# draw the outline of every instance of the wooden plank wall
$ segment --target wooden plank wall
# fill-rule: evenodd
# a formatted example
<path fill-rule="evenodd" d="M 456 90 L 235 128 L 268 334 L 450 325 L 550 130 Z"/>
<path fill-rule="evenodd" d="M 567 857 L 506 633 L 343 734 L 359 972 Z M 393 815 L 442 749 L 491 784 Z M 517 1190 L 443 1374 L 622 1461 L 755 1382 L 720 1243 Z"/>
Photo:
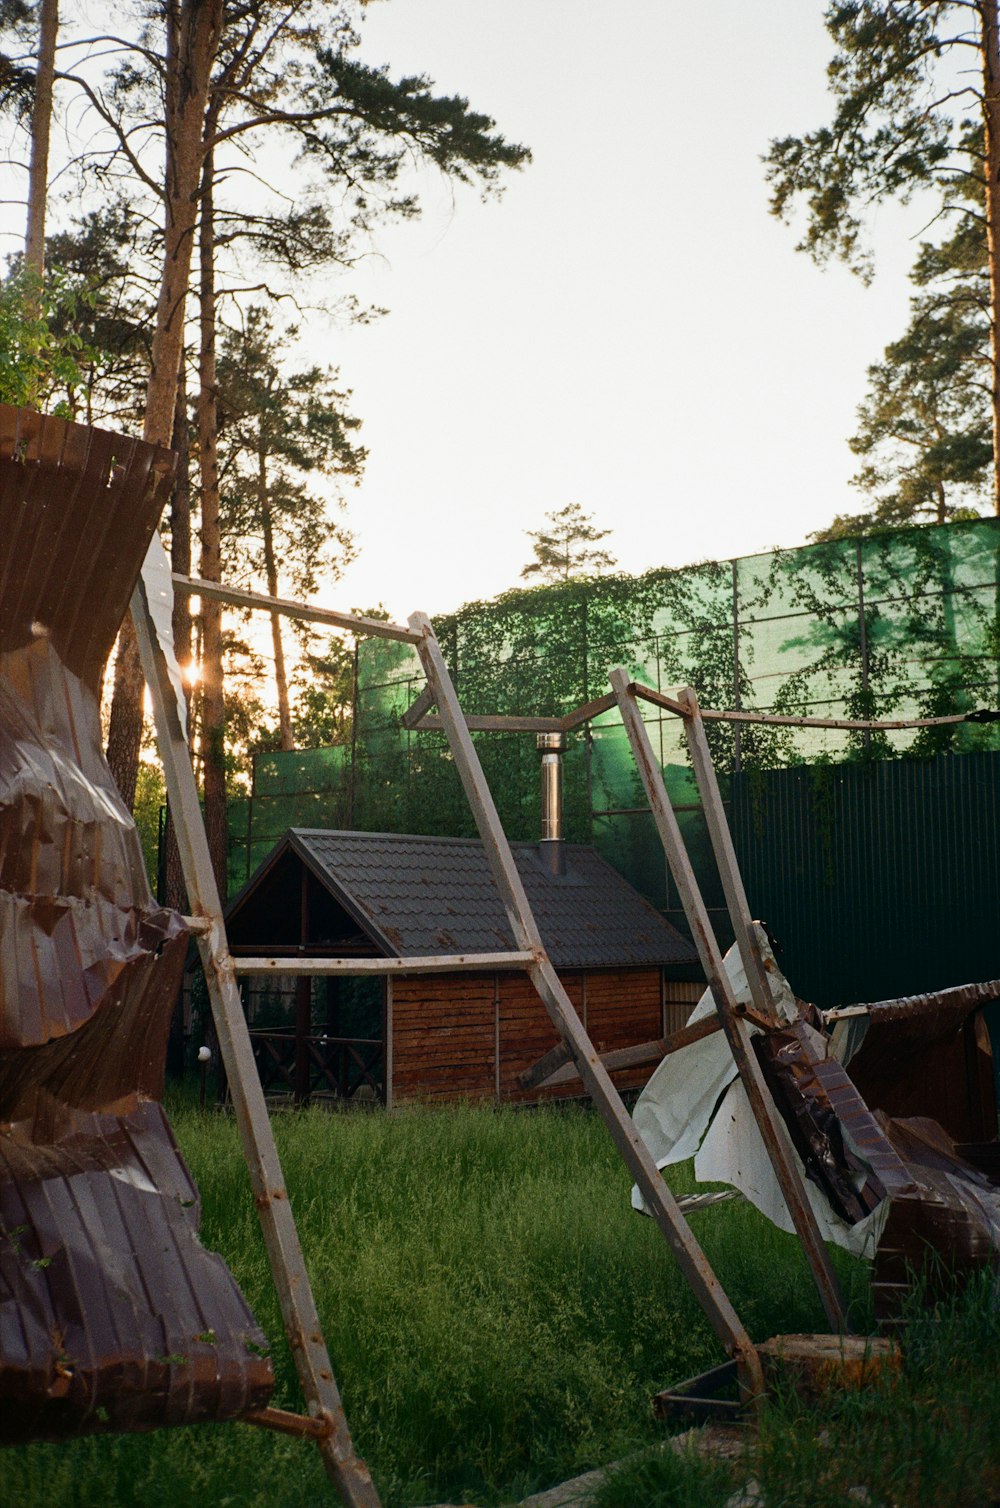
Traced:
<path fill-rule="evenodd" d="M 392 1103 L 413 1099 L 493 1098 L 495 1094 L 495 984 L 493 975 L 464 975 L 452 977 L 426 975 L 392 979 Z"/>
<path fill-rule="evenodd" d="M 543 1090 L 523 1091 L 517 1075 L 557 1043 L 557 1035 L 542 1004 L 526 975 L 405 976 L 392 981 L 392 1104 L 415 1099 L 437 1101 L 464 1098 L 527 1102 L 580 1095 L 579 1081 Z M 563 974 L 566 989 L 600 1053 L 650 1040 L 683 1025 L 705 986 L 668 980 L 662 990 L 659 969 Z M 643 1087 L 652 1070 L 651 1066 L 613 1075 L 619 1089 Z"/>
<path fill-rule="evenodd" d="M 517 1082 L 517 1075 L 558 1044 L 559 1037 L 527 975 L 508 975 L 500 979 L 499 1024 L 500 1046 L 500 1099 L 504 1101 L 537 1102 L 578 1095 L 582 1090 L 578 1082 L 556 1087 L 524 1091 Z M 571 1001 L 581 1018 L 585 1020 L 584 996 L 585 976 L 568 974 L 560 976 Z M 585 977 L 588 995 L 596 976 Z"/>
<path fill-rule="evenodd" d="M 664 1014 L 663 1035 L 668 1035 L 678 1030 L 686 1024 L 694 1007 L 700 999 L 706 988 L 704 981 L 697 982 L 666 980 L 664 986 Z"/>

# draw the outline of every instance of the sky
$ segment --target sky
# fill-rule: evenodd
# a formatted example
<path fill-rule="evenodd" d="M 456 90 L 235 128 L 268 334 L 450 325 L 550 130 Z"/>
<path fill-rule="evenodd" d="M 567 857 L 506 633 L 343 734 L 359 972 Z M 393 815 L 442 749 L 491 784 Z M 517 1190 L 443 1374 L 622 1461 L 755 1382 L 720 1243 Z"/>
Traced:
<path fill-rule="evenodd" d="M 378 251 L 340 285 L 391 312 L 374 326 L 316 331 L 315 348 L 351 389 L 370 456 L 363 484 L 348 494 L 348 518 L 361 552 L 333 591 L 337 606 L 441 613 L 517 586 L 546 513 L 576 502 L 613 532 L 607 544 L 629 573 L 799 544 L 836 514 L 864 506 L 848 480 L 858 465 L 847 446 L 868 367 L 906 326 L 909 270 L 923 226 L 918 214 L 884 206 L 873 225 L 878 272 L 870 288 L 838 264 L 821 270 L 794 248 L 798 235 L 769 215 L 761 157 L 772 137 L 812 129 L 830 116 L 825 71 L 831 49 L 818 0 L 719 0 L 711 8 L 669 0 L 503 0 L 381 0 L 368 9 L 360 55 L 397 73 L 425 72 L 441 91 L 465 94 L 510 139 L 528 144 L 535 160 L 489 202 L 426 178 L 423 220 L 378 234 Z"/>
<path fill-rule="evenodd" d="M 355 534 L 359 558 L 317 595 L 326 606 L 439 614 L 516 587 L 546 515 L 575 502 L 592 516 L 623 571 L 633 572 L 796 545 L 839 513 L 863 506 L 848 480 L 858 464 L 847 446 L 869 366 L 906 327 L 910 267 L 923 226 L 919 210 L 881 206 L 873 225 L 878 273 L 869 288 L 839 264 L 820 269 L 795 249 L 796 232 L 769 216 L 762 158 L 772 137 L 811 129 L 830 117 L 825 72 L 831 49 L 820 0 L 719 0 L 711 7 L 671 0 L 374 0 L 365 8 L 360 56 L 395 75 L 425 73 L 440 92 L 461 94 L 534 158 L 488 201 L 427 171 L 417 178 L 425 212 L 420 220 L 383 229 L 356 268 L 302 293 L 305 304 L 349 294 L 390 311 L 374 324 L 353 327 L 310 314 L 303 320 L 304 346 L 290 355 L 338 367 L 369 454 L 364 480 L 347 494 L 346 522 Z M 119 8 L 114 0 L 70 0 L 81 26 L 99 31 Z M 24 209 L 7 201 L 3 252 L 21 239 Z"/>

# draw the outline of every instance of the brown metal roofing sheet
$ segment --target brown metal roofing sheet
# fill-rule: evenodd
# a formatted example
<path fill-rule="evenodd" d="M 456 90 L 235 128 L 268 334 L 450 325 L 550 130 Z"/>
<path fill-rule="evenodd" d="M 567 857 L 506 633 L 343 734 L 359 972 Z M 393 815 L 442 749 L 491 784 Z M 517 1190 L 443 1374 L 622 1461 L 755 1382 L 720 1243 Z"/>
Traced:
<path fill-rule="evenodd" d="M 770 1088 L 809 1178 L 822 1190 L 834 1210 L 852 1224 L 866 1217 L 883 1196 L 889 1201 L 886 1219 L 874 1257 L 873 1284 L 879 1319 L 898 1319 L 901 1298 L 919 1272 L 926 1278 L 933 1293 L 942 1274 L 960 1275 L 982 1265 L 1000 1266 L 1000 1188 L 962 1156 L 955 1141 L 935 1120 L 924 1116 L 893 1118 L 877 1108 L 871 1111 L 841 1064 L 828 1056 L 822 1036 L 802 1022 L 754 1037 L 754 1046 Z"/>
<path fill-rule="evenodd" d="M 983 1265 L 1000 1269 L 1000 1189 L 959 1154 L 955 1142 L 935 1121 L 922 1117 L 894 1119 L 877 1112 L 875 1117 L 910 1175 L 913 1188 L 895 1193 L 876 1254 L 872 1278 L 877 1316 L 881 1319 L 897 1319 L 899 1296 L 918 1273 L 923 1273 L 932 1296 L 944 1280 Z"/>
<path fill-rule="evenodd" d="M 149 889 L 137 834 L 103 760 L 96 689 L 173 474 L 169 453 L 122 437 L 0 406 L 0 942 L 0 1227 L 0 1439 L 9 1441 L 230 1417 L 266 1403 L 272 1384 L 270 1364 L 258 1354 L 265 1341 L 223 1262 L 199 1245 L 196 1195 L 159 1104 L 167 1033 L 189 938 L 181 917 L 156 907 Z"/>

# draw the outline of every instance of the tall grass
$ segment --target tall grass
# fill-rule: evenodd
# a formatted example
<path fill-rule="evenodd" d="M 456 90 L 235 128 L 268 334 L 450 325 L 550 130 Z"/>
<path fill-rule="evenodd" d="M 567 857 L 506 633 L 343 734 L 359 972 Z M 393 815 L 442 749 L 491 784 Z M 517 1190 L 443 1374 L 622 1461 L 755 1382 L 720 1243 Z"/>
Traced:
<path fill-rule="evenodd" d="M 714 1364 L 722 1353 L 653 1223 L 629 1211 L 627 1175 L 598 1116 L 573 1109 L 521 1112 L 460 1108 L 337 1117 L 317 1111 L 276 1117 L 279 1147 L 327 1339 L 358 1450 L 369 1462 L 384 1502 L 394 1508 L 438 1501 L 507 1502 L 661 1438 L 648 1406 L 650 1392 Z M 4 1453 L 5 1500 L 22 1508 L 108 1504 L 263 1505 L 280 1508 L 330 1501 L 317 1451 L 307 1445 L 234 1424 L 21 1448 Z M 174 1113 L 175 1129 L 202 1192 L 204 1242 L 224 1254 L 272 1341 L 278 1383 L 274 1401 L 289 1408 L 301 1405 L 232 1121 L 182 1105 Z M 745 1205 L 733 1203 L 691 1217 L 711 1261 L 753 1337 L 824 1328 L 823 1314 L 798 1245 Z M 843 1258 L 840 1272 L 864 1324 L 868 1281 L 862 1266 Z"/>
<path fill-rule="evenodd" d="M 931 1307 L 919 1291 L 912 1295 L 902 1336 L 902 1372 L 883 1374 L 875 1384 L 855 1393 L 831 1389 L 817 1404 L 807 1405 L 790 1392 L 769 1399 L 761 1416 L 758 1436 L 736 1470 L 687 1456 L 680 1459 L 658 1452 L 642 1456 L 614 1472 L 593 1494 L 591 1508 L 722 1508 L 737 1484 L 755 1481 L 759 1500 L 769 1508 L 838 1508 L 858 1502 L 872 1508 L 995 1508 L 1000 1498 L 1000 1301 L 995 1274 L 981 1270 L 966 1287 Z"/>

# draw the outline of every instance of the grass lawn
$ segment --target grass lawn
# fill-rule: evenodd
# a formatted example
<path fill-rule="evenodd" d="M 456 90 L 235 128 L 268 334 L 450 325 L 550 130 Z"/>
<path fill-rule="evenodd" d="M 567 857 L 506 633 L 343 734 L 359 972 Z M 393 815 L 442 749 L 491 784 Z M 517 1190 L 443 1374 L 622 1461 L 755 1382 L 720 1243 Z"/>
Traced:
<path fill-rule="evenodd" d="M 652 1222 L 630 1212 L 628 1177 L 598 1116 L 572 1109 L 525 1112 L 458 1108 L 342 1117 L 314 1111 L 276 1117 L 278 1143 L 321 1315 L 357 1448 L 368 1461 L 387 1508 L 445 1501 L 499 1505 L 663 1439 L 650 1414 L 649 1393 L 720 1361 L 722 1353 Z M 314 1447 L 237 1424 L 12 1449 L 4 1453 L 4 1501 L 18 1508 L 158 1504 L 299 1508 L 333 1500 Z M 224 1254 L 272 1341 L 277 1375 L 276 1404 L 301 1406 L 233 1124 L 229 1118 L 177 1105 L 173 1124 L 203 1195 L 203 1241 Z M 735 1202 L 692 1216 L 692 1224 L 753 1339 L 826 1327 L 800 1248 L 745 1204 Z M 1000 1337 L 957 1311 L 950 1322 L 976 1367 L 993 1366 L 985 1411 L 1000 1441 Z M 871 1322 L 864 1266 L 838 1254 L 838 1266 L 859 1326 Z M 950 1418 L 977 1408 L 963 1361 L 940 1408 Z M 777 1474 L 795 1465 L 795 1452 L 784 1449 L 777 1407 L 762 1439 Z M 627 1486 L 622 1503 L 685 1503 L 669 1485 Z M 880 1415 L 845 1416 L 844 1431 L 867 1429 L 899 1411 L 886 1404 Z M 774 1503 L 818 1504 L 842 1499 L 790 1495 Z M 917 1350 L 929 1377 L 933 1327 Z M 792 1418 L 786 1429 L 801 1436 L 803 1423 Z M 685 1188 L 684 1168 L 672 1180 Z"/>

